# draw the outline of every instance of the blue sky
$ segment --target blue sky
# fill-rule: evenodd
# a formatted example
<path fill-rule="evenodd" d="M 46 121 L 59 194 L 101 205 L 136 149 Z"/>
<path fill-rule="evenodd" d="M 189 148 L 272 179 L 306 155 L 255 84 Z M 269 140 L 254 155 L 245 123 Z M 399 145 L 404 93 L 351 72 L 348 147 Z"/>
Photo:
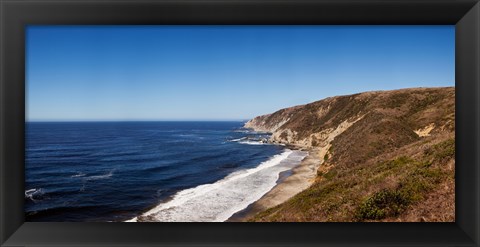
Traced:
<path fill-rule="evenodd" d="M 326 97 L 375 90 L 384 90 L 413 87 L 454 86 L 455 68 L 454 57 L 455 31 L 454 26 L 28 26 L 26 36 L 26 73 L 27 121 L 121 120 L 243 120 L 291 106 L 316 101 Z"/>

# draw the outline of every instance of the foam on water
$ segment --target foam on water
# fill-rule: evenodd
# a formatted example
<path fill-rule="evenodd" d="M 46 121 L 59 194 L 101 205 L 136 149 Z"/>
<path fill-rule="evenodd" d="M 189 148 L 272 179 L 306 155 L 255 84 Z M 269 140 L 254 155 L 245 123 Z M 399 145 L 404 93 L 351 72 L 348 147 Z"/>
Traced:
<path fill-rule="evenodd" d="M 80 172 L 76 174 L 71 176 L 72 178 L 81 177 L 85 177 L 83 176 L 87 175 L 81 172 Z"/>
<path fill-rule="evenodd" d="M 232 139 L 231 142 L 238 142 L 242 140 L 247 139 L 247 137 L 243 137 L 236 139 Z"/>
<path fill-rule="evenodd" d="M 103 179 L 110 178 L 113 174 L 113 170 L 112 170 L 107 173 L 102 175 L 97 175 L 86 177 L 83 178 L 86 180 L 94 180 Z"/>
<path fill-rule="evenodd" d="M 276 155 L 254 168 L 235 172 L 231 174 L 223 179 L 211 184 L 202 185 L 181 191 L 174 195 L 171 200 L 160 204 L 139 217 L 147 220 L 167 222 L 219 222 L 227 220 L 235 213 L 244 209 L 249 205 L 259 199 L 275 186 L 281 172 L 288 170 L 299 164 L 307 154 L 307 152 L 299 151 L 293 151 L 287 149 L 283 153 Z M 127 221 L 132 222 L 138 221 L 139 216 Z"/>
<path fill-rule="evenodd" d="M 270 132 L 262 131 L 257 131 L 250 129 L 238 129 L 233 131 L 239 133 L 252 134 L 270 134 Z"/>
<path fill-rule="evenodd" d="M 253 145 L 271 145 L 271 144 L 261 141 L 260 138 L 240 137 L 242 138 L 234 139 L 230 140 L 230 142 L 235 142 L 240 144 Z"/>
<path fill-rule="evenodd" d="M 40 200 L 44 193 L 43 189 L 41 188 L 38 189 L 36 188 L 32 189 L 29 189 L 25 191 L 25 198 L 27 198 L 34 202 L 37 202 L 37 200 Z"/>
<path fill-rule="evenodd" d="M 260 141 L 256 141 L 248 140 L 246 141 L 239 141 L 238 143 L 242 144 L 251 145 L 271 145 L 271 144 Z"/>

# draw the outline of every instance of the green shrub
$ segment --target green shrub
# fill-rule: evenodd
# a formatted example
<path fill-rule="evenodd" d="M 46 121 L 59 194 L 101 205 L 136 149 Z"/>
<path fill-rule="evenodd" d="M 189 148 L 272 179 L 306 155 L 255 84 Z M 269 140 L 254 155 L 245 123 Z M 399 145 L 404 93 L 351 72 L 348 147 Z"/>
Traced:
<path fill-rule="evenodd" d="M 329 159 L 329 155 L 327 152 L 324 157 L 324 161 L 328 160 Z"/>
<path fill-rule="evenodd" d="M 378 173 L 385 173 L 398 172 L 398 170 L 407 169 L 408 169 L 409 164 L 414 164 L 414 160 L 408 157 L 404 156 L 400 156 L 395 159 L 386 161 L 380 162 L 375 165 L 375 169 L 371 172 Z"/>
<path fill-rule="evenodd" d="M 397 167 L 413 162 L 413 159 L 410 158 L 405 156 L 401 156 L 393 160 L 391 160 L 386 162 L 387 167 L 391 168 L 396 167 Z"/>
<path fill-rule="evenodd" d="M 439 161 L 443 161 L 447 159 L 454 158 L 455 156 L 455 140 L 453 139 L 449 139 L 449 140 L 442 142 L 438 144 L 433 147 L 435 150 L 435 159 Z"/>
<path fill-rule="evenodd" d="M 455 156 L 455 142 L 454 138 L 452 138 L 432 146 L 424 151 L 424 154 L 432 157 L 434 160 L 439 161 L 444 161 L 448 159 L 456 157 Z"/>
<path fill-rule="evenodd" d="M 408 205 L 424 198 L 425 193 L 429 191 L 442 181 L 444 174 L 441 169 L 431 167 L 432 161 L 428 160 L 420 162 L 404 156 L 402 156 L 395 159 L 380 164 L 379 168 L 390 168 L 401 167 L 408 164 L 415 165 L 410 167 L 415 168 L 408 173 L 395 189 L 383 190 L 372 195 L 360 203 L 356 211 L 356 217 L 358 221 L 369 220 L 379 220 L 388 217 L 397 216 L 406 209 Z M 448 145 L 444 144 L 439 146 L 446 147 L 440 150 L 449 150 Z"/>
<path fill-rule="evenodd" d="M 323 177 L 329 180 L 333 178 L 337 175 L 337 171 L 333 170 L 330 171 L 322 176 L 325 176 Z"/>
<path fill-rule="evenodd" d="M 407 197 L 399 191 L 395 190 L 383 190 L 376 193 L 362 202 L 358 208 L 356 216 L 358 220 L 377 220 L 392 216 L 396 216 L 406 209 L 406 208 L 410 202 L 409 198 Z"/>

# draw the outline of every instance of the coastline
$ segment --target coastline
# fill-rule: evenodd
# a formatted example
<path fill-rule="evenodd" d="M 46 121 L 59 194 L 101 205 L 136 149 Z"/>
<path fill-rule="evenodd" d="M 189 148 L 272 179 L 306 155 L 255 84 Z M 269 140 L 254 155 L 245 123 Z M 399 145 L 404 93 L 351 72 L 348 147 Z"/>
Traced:
<path fill-rule="evenodd" d="M 280 176 L 275 186 L 258 200 L 252 203 L 244 209 L 232 215 L 226 222 L 244 222 L 260 212 L 283 203 L 292 197 L 308 188 L 314 182 L 317 175 L 317 170 L 323 162 L 322 149 L 308 149 L 308 154 L 300 163 L 300 164 L 290 170 L 286 171 L 292 173 L 284 178 Z M 289 147 L 293 150 L 299 150 L 299 147 Z"/>
<path fill-rule="evenodd" d="M 279 184 L 279 177 L 287 179 L 289 173 L 303 162 L 308 153 L 298 149 L 294 150 L 287 148 L 281 153 L 273 156 L 256 167 L 245 170 L 240 170 L 232 173 L 226 177 L 213 183 L 205 184 L 179 191 L 175 194 L 167 201 L 163 201 L 140 215 L 125 221 L 126 222 L 135 222 L 139 221 L 148 222 L 158 221 L 175 222 L 173 221 L 184 222 L 194 221 L 203 222 L 223 222 L 227 221 L 238 212 L 243 210 L 260 199 L 267 193 Z"/>

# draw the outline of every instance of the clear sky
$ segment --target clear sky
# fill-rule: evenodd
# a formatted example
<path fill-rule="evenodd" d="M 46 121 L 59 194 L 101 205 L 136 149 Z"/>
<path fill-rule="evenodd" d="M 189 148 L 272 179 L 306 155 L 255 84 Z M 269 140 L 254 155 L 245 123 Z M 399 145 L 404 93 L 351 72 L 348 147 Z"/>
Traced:
<path fill-rule="evenodd" d="M 326 97 L 375 90 L 384 90 L 413 87 L 455 86 L 455 67 L 454 58 L 455 26 L 28 26 L 26 36 L 26 75 L 27 121 L 82 120 L 243 120 L 291 106 L 316 101 Z"/>

